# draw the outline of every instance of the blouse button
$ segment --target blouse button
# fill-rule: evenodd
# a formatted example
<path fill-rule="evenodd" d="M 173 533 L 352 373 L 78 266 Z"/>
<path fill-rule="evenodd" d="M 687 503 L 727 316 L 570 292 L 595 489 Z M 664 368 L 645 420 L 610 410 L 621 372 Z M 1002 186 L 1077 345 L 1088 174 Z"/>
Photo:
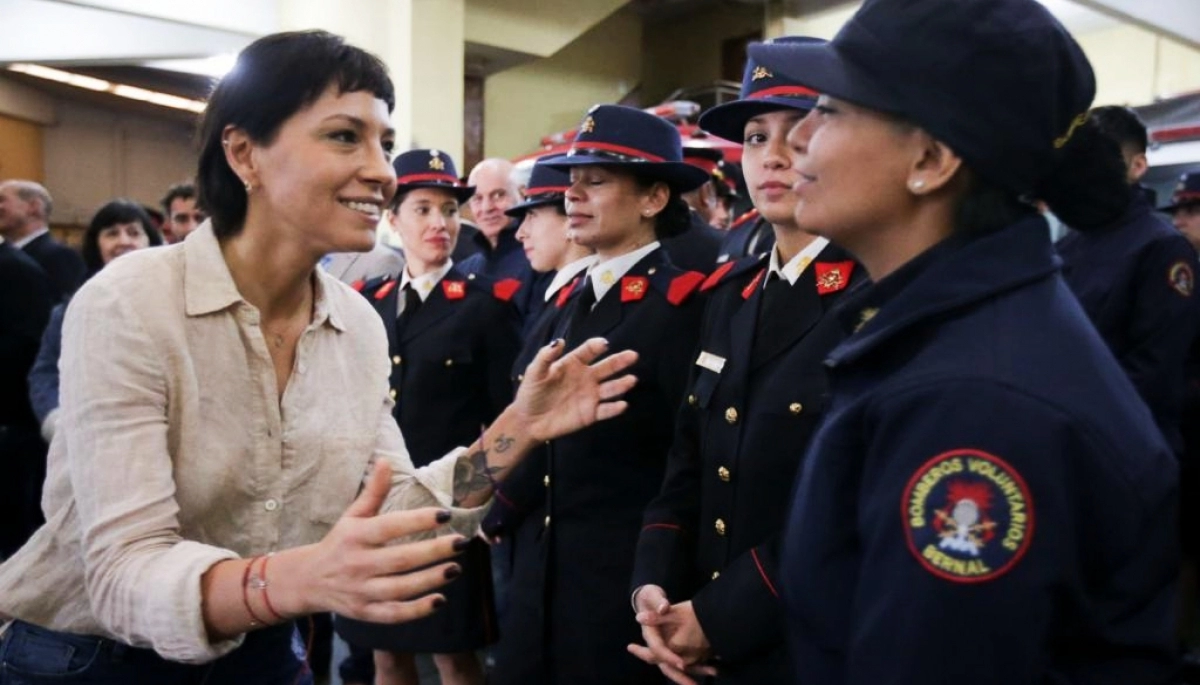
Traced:
<path fill-rule="evenodd" d="M 278 501 L 274 499 L 268 499 L 264 504 L 265 509 L 270 512 L 276 511 L 279 507 Z"/>

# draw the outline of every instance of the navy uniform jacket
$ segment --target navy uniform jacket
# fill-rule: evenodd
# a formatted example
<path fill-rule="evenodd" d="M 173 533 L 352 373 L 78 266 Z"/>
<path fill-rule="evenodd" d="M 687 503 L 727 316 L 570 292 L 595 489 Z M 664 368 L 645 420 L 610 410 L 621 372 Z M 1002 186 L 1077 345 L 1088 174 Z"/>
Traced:
<path fill-rule="evenodd" d="M 46 233 L 36 238 L 23 246 L 22 250 L 42 267 L 48 275 L 60 301 L 74 293 L 87 277 L 86 268 L 81 256 L 76 250 L 55 240 L 50 234 Z"/>
<path fill-rule="evenodd" d="M 402 294 L 396 278 L 362 291 L 385 321 L 392 364 L 391 384 L 396 404 L 394 412 L 415 466 L 423 466 L 439 458 L 456 446 L 473 444 L 483 430 L 513 399 L 508 374 L 520 346 L 518 322 L 507 292 L 484 277 L 470 275 L 455 264 L 433 289 L 399 337 L 395 325 L 398 299 Z"/>
<path fill-rule="evenodd" d="M 689 228 L 681 234 L 662 240 L 662 245 L 672 264 L 684 270 L 701 272 L 708 275 L 717 265 L 717 261 L 724 235 L 721 231 L 704 222 L 698 213 L 693 210 L 689 212 L 690 222 Z"/>
<path fill-rule="evenodd" d="M 516 545 L 513 535 L 528 516 L 540 523 L 544 516 L 545 484 L 547 473 L 547 453 L 545 449 L 536 449 L 514 468 L 495 490 L 493 506 L 481 524 L 483 530 L 493 536 L 505 536 Z M 550 342 L 558 317 L 566 305 L 572 291 L 584 277 L 583 273 L 557 290 L 528 329 L 523 345 L 514 362 L 510 376 L 514 392 L 523 380 L 526 369 L 541 348 Z M 537 527 L 529 529 L 536 533 Z M 549 272 L 551 280 L 554 272 Z"/>
<path fill-rule="evenodd" d="M 457 265 L 467 275 L 480 275 L 499 283 L 519 284 L 512 298 L 520 317 L 524 333 L 531 321 L 535 320 L 542 309 L 544 292 L 552 275 L 548 277 L 534 272 L 524 252 L 522 244 L 516 238 L 517 224 L 513 221 L 499 233 L 497 245 L 494 249 L 480 231 L 471 239 L 480 250 Z"/>
<path fill-rule="evenodd" d="M 472 444 L 492 420 L 511 402 L 512 392 L 508 374 L 520 344 L 518 321 L 506 291 L 482 277 L 469 277 L 454 265 L 432 290 L 399 334 L 396 327 L 398 299 L 402 294 L 397 278 L 367 284 L 363 293 L 380 314 L 387 330 L 392 365 L 391 384 L 395 404 L 394 413 L 415 466 L 425 466 L 457 446 Z M 443 589 L 448 605 L 426 619 L 393 626 L 383 626 L 338 618 L 338 630 L 347 641 L 362 647 L 424 653 L 448 653 L 478 649 L 495 639 L 495 621 L 491 598 L 490 563 L 485 543 L 476 539 L 460 559 L 463 576 Z"/>
<path fill-rule="evenodd" d="M 545 517 L 539 521 L 527 517 L 516 535 L 516 554 L 509 594 L 509 606 L 489 683 L 493 685 L 537 684 L 607 685 L 663 682 L 658 669 L 642 663 L 627 652 L 626 645 L 638 639 L 640 631 L 629 608 L 628 586 L 643 510 L 661 486 L 676 413 L 683 392 L 702 312 L 702 301 L 694 294 L 704 276 L 673 268 L 660 248 L 641 260 L 599 300 L 573 335 L 566 335 L 582 289 L 576 286 L 567 305 L 560 311 L 550 337 L 565 337 L 570 350 L 589 337 L 606 337 L 612 350 L 634 349 L 641 355 L 631 370 L 639 382 L 626 397 L 630 407 L 622 415 L 550 443 L 547 472 L 543 478 Z"/>
<path fill-rule="evenodd" d="M 1194 293 L 1194 280 L 1200 270 L 1195 249 L 1177 230 L 1153 213 L 1153 209 L 1139 193 L 1124 215 L 1109 225 L 1087 231 L 1076 231 L 1057 244 L 1063 260 L 1063 276 L 1147 405 L 1177 455 L 1183 451 L 1180 427 L 1185 387 L 1184 366 L 1200 320 L 1200 299 Z"/>
<path fill-rule="evenodd" d="M 774 245 L 775 240 L 772 226 L 766 220 L 761 218 L 757 210 L 752 210 L 738 218 L 727 233 L 720 248 L 717 262 L 722 263 L 739 260 L 746 257 L 769 254 Z"/>
<path fill-rule="evenodd" d="M 831 353 L 832 404 L 809 450 L 788 519 L 780 577 L 789 612 L 793 660 L 806 682 L 825 685 L 1048 684 L 1131 685 L 1168 682 L 1175 665 L 1177 465 L 1147 409 L 1061 278 L 1044 220 L 1033 218 L 971 241 L 955 237 L 933 248 L 867 290 L 847 298 L 840 313 L 848 330 L 859 329 Z"/>
<path fill-rule="evenodd" d="M 845 333 L 831 311 L 851 285 L 866 281 L 866 275 L 840 247 L 826 246 L 790 288 L 787 312 L 774 312 L 787 325 L 764 327 L 761 312 L 767 258 L 753 257 L 722 267 L 706 283 L 708 301 L 698 349 L 668 462 L 668 472 L 661 492 L 647 509 L 638 546 L 632 589 L 650 583 L 662 586 L 673 603 L 689 599 L 718 659 L 719 683 L 787 683 L 794 680 L 786 649 L 784 613 L 778 590 L 780 537 L 804 449 L 819 423 L 829 390 L 823 360 Z M 818 288 L 818 274 L 825 276 L 825 287 Z"/>

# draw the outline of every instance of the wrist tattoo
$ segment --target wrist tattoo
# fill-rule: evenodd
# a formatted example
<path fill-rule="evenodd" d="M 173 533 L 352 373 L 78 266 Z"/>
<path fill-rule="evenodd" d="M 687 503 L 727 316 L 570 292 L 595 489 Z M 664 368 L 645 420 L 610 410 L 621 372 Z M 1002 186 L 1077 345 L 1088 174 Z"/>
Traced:
<path fill-rule="evenodd" d="M 458 459 L 455 466 L 453 483 L 454 495 L 454 505 L 459 506 L 474 495 L 496 487 L 495 475 L 504 471 L 505 467 L 489 465 L 487 459 L 488 453 L 486 449 L 481 448 Z M 511 446 L 510 442 L 505 449 Z"/>
<path fill-rule="evenodd" d="M 502 435 L 495 439 L 495 451 L 498 453 L 503 453 L 509 450 L 515 442 L 514 438 Z"/>

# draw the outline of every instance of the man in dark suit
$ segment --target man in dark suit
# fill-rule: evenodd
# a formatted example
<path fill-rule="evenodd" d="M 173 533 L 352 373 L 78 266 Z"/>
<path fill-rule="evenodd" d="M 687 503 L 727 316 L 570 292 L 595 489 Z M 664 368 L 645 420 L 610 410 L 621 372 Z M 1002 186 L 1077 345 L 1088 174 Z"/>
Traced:
<path fill-rule="evenodd" d="M 30 495 L 28 474 L 36 470 L 40 460 L 44 460 L 45 446 L 40 436 L 38 424 L 30 405 L 27 376 L 38 350 L 40 340 L 54 302 L 54 295 L 48 276 L 37 263 L 7 242 L 0 241 L 0 453 L 3 457 L 4 478 L 0 478 L 0 560 L 10 555 L 24 542 L 30 532 L 29 509 L 38 505 Z"/>
<path fill-rule="evenodd" d="M 497 158 L 489 158 L 478 163 L 472 170 L 468 178 L 468 185 L 476 189 L 468 202 L 477 230 L 474 236 L 459 235 L 459 244 L 469 241 L 475 244 L 477 251 L 458 265 L 465 274 L 482 275 L 507 288 L 517 287 L 512 300 L 516 307 L 523 325 L 536 319 L 544 305 L 543 296 L 550 277 L 539 276 L 532 269 L 520 243 L 516 238 L 518 223 L 504 213 L 520 200 L 517 183 L 513 180 L 513 163 Z"/>
<path fill-rule="evenodd" d="M 39 184 L 25 180 L 11 180 L 0 183 L 0 236 L 30 257 L 46 272 L 56 292 L 56 300 L 64 299 L 75 291 L 82 283 L 86 275 L 86 267 L 78 252 L 54 239 L 49 233 L 48 221 L 52 207 L 52 199 L 47 190 Z"/>

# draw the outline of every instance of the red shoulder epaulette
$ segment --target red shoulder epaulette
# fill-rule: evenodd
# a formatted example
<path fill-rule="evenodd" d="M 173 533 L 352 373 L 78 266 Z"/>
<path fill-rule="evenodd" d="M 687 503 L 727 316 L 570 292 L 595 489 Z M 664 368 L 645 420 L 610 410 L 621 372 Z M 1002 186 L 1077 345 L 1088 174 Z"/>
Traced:
<path fill-rule="evenodd" d="M 767 271 L 768 270 L 764 268 L 759 271 L 752 281 L 743 289 L 742 294 L 743 299 L 749 299 L 762 281 Z"/>
<path fill-rule="evenodd" d="M 729 261 L 724 264 L 712 272 L 703 282 L 700 288 L 702 292 L 709 290 L 715 287 L 721 280 L 735 265 L 735 261 Z"/>
<path fill-rule="evenodd" d="M 398 285 L 398 279 L 394 279 L 387 281 L 375 292 L 374 297 L 377 300 L 382 300 Z"/>
<path fill-rule="evenodd" d="M 730 230 L 738 228 L 750 221 L 757 219 L 760 215 L 758 210 L 756 208 L 752 208 L 735 219 L 730 226 Z"/>
<path fill-rule="evenodd" d="M 362 293 L 363 290 L 366 283 L 365 279 L 359 279 L 350 284 L 350 287 L 357 292 Z"/>
<path fill-rule="evenodd" d="M 558 293 L 556 301 L 556 307 L 561 308 L 566 304 L 571 294 L 575 288 L 581 277 L 577 275 L 570 283 L 565 286 L 561 287 Z"/>
<path fill-rule="evenodd" d="M 493 295 L 498 299 L 506 302 L 510 301 L 515 294 L 520 288 L 522 284 L 520 280 L 514 278 L 510 278 L 496 282 L 493 286 Z"/>
<path fill-rule="evenodd" d="M 679 305 L 687 299 L 705 279 L 704 274 L 694 271 L 688 271 L 676 277 L 672 280 L 668 289 L 667 300 L 674 305 Z"/>

